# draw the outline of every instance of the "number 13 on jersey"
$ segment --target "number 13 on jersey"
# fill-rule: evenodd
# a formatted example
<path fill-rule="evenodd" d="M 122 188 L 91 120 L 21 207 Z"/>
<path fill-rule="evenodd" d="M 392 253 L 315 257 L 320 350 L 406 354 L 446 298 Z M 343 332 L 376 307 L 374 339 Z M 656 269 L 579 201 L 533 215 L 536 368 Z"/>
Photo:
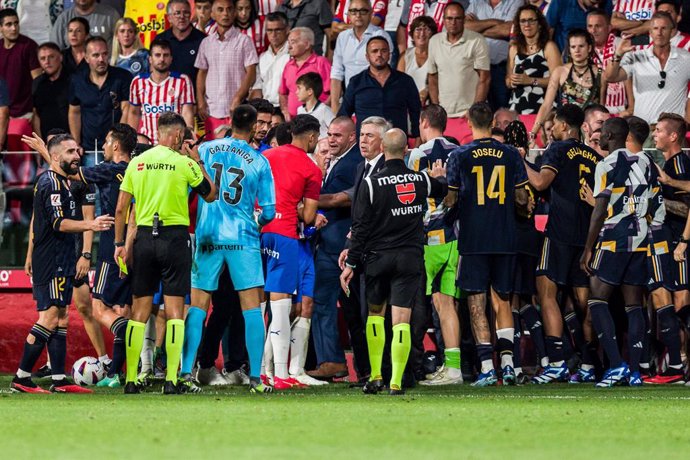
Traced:
<path fill-rule="evenodd" d="M 241 168 L 231 167 L 225 171 L 233 177 L 228 186 L 230 190 L 223 190 L 222 195 L 223 201 L 230 205 L 236 205 L 241 200 L 243 189 L 241 183 L 242 179 L 245 177 L 245 173 Z M 219 192 L 217 199 L 221 196 L 221 176 L 223 173 L 224 165 L 221 163 L 214 163 L 211 167 L 215 170 L 214 177 L 214 182 Z"/>

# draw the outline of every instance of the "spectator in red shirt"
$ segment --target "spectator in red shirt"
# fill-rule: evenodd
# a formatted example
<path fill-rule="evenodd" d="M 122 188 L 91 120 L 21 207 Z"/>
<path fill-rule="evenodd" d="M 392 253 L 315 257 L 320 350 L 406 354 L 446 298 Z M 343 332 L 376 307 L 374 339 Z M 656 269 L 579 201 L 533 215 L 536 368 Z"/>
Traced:
<path fill-rule="evenodd" d="M 330 94 L 330 79 L 331 65 L 326 58 L 317 55 L 313 48 L 314 44 L 314 35 L 311 29 L 304 27 L 297 27 L 291 31 L 288 37 L 288 51 L 290 58 L 284 69 L 279 90 L 281 111 L 288 121 L 297 115 L 297 110 L 300 104 L 296 94 L 297 88 L 296 82 L 298 77 L 309 72 L 317 72 L 323 80 L 323 91 L 319 100 L 328 105 Z"/>
<path fill-rule="evenodd" d="M 33 109 L 32 98 L 32 80 L 40 75 L 42 71 L 37 56 L 37 45 L 34 41 L 20 33 L 19 19 L 17 13 L 14 9 L 7 8 L 0 11 L 0 32 L 3 42 L 0 48 L 0 78 L 5 80 L 10 97 L 9 110 L 10 117 L 17 118 L 30 118 Z"/>

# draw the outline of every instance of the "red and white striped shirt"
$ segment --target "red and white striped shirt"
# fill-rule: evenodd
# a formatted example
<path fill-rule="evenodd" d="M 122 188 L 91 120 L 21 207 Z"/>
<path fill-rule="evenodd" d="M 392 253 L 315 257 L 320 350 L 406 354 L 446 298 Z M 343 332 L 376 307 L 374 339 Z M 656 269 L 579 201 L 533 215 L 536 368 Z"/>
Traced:
<path fill-rule="evenodd" d="M 247 35 L 252 41 L 256 49 L 257 55 L 259 55 L 265 50 L 268 45 L 265 30 L 265 16 L 259 16 L 254 23 L 245 29 L 236 24 L 236 26 L 242 34 Z"/>
<path fill-rule="evenodd" d="M 195 104 L 195 100 L 192 83 L 187 75 L 171 72 L 169 76 L 159 84 L 150 79 L 150 74 L 143 74 L 133 79 L 130 88 L 130 104 L 141 107 L 141 119 L 139 132 L 149 137 L 153 143 L 157 144 L 157 125 L 159 116 L 162 112 L 169 111 L 180 113 L 182 106 L 186 104 Z"/>
<path fill-rule="evenodd" d="M 257 13 L 259 17 L 263 17 L 270 13 L 274 12 L 281 3 L 282 5 L 282 1 L 278 0 L 257 0 L 256 4 L 257 6 Z"/>
<path fill-rule="evenodd" d="M 338 2 L 333 17 L 333 21 L 347 24 L 351 23 L 348 15 L 350 0 L 343 0 Z M 372 15 L 378 16 L 380 19 L 384 20 L 387 12 L 387 6 L 388 0 L 374 0 L 372 7 Z"/>
<path fill-rule="evenodd" d="M 410 5 L 409 14 L 407 22 L 407 33 L 410 34 L 410 26 L 415 18 L 425 15 L 432 17 L 437 25 L 439 33 L 443 30 L 443 16 L 446 6 L 451 2 L 448 0 L 438 0 L 434 1 L 429 5 L 426 0 L 412 0 Z"/>
<path fill-rule="evenodd" d="M 619 113 L 625 109 L 627 102 L 625 87 L 623 82 L 613 82 L 607 84 L 607 92 L 605 105 L 611 113 Z M 612 60 L 614 56 L 616 48 L 617 40 L 614 34 L 610 33 L 606 43 L 602 48 L 595 47 L 594 63 L 603 70 Z"/>
<path fill-rule="evenodd" d="M 655 11 L 655 0 L 614 0 L 614 7 L 613 11 L 616 12 L 623 13 L 626 20 L 633 21 L 645 21 L 650 20 Z"/>

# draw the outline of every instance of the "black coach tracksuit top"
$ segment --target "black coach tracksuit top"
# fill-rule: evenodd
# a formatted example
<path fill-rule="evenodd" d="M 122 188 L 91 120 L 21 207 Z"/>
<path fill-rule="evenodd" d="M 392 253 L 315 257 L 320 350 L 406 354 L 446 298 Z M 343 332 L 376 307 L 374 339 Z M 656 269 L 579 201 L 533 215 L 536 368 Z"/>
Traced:
<path fill-rule="evenodd" d="M 386 161 L 382 169 L 363 180 L 355 199 L 350 249 L 346 263 L 351 266 L 357 266 L 368 252 L 406 247 L 419 248 L 422 252 L 425 239 L 423 220 L 428 198 L 442 199 L 447 191 L 445 180 L 439 180 L 429 177 L 425 171 L 416 172 L 406 167 L 403 160 L 395 159 Z"/>

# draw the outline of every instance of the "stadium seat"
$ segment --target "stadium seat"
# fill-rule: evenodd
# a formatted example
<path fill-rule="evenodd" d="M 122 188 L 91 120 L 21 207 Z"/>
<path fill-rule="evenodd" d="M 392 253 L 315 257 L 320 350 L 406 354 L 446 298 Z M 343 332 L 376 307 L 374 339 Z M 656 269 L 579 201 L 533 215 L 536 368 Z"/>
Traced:
<path fill-rule="evenodd" d="M 32 188 L 38 171 L 39 159 L 35 153 L 9 153 L 4 156 L 3 181 L 3 187 L 6 194 L 6 210 L 12 223 L 21 223 L 28 225 L 31 216 L 32 198 Z M 7 152 L 31 152 L 30 148 L 21 141 L 22 135 L 31 135 L 32 129 L 30 121 L 26 119 L 11 118 L 9 123 L 7 141 Z"/>
<path fill-rule="evenodd" d="M 446 129 L 443 135 L 451 136 L 455 138 L 462 144 L 468 142 L 462 142 L 469 134 L 471 142 L 471 132 L 468 125 L 466 117 L 456 117 L 454 118 L 448 118 L 447 123 Z"/>

